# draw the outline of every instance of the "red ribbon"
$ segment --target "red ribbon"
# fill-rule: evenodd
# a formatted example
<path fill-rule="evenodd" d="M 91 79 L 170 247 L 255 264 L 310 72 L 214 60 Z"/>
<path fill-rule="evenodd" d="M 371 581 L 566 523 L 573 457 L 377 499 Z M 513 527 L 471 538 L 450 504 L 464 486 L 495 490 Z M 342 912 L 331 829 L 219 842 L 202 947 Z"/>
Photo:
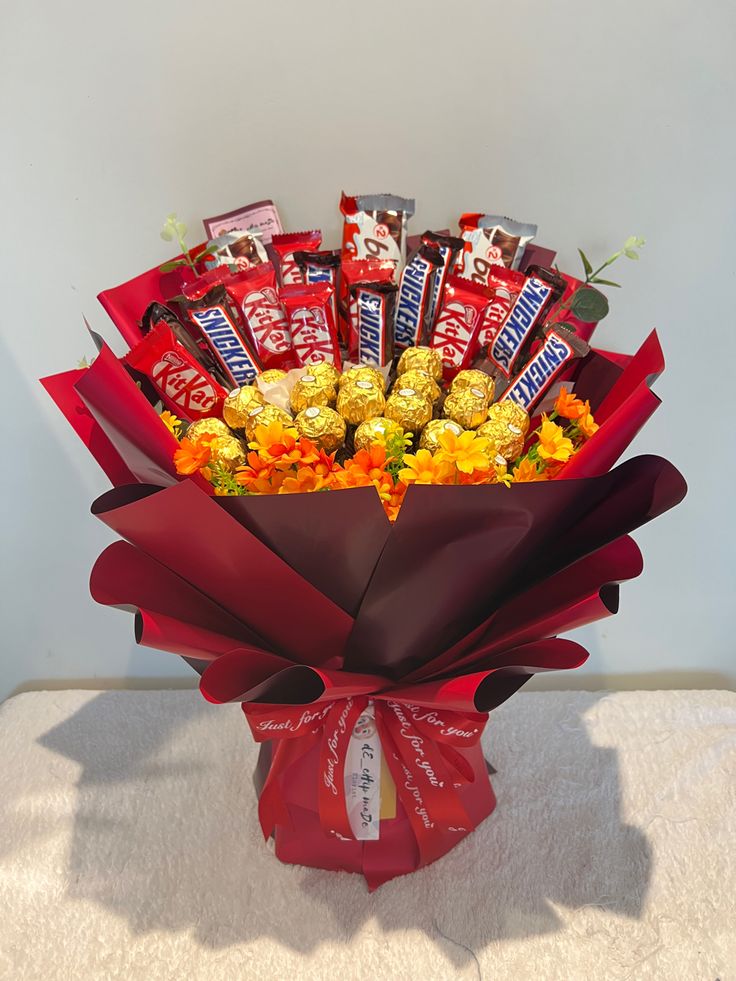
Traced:
<path fill-rule="evenodd" d="M 456 789 L 474 779 L 473 769 L 456 747 L 473 747 L 479 741 L 488 716 L 481 713 L 466 713 L 411 704 L 393 699 L 390 692 L 373 692 L 375 718 L 385 759 L 418 845 L 421 864 L 428 864 L 447 850 L 443 838 L 449 833 L 466 834 L 473 826 Z M 352 695 L 310 705 L 268 705 L 244 702 L 243 709 L 256 741 L 274 740 L 274 754 L 259 800 L 259 818 L 264 836 L 269 839 L 277 824 L 291 825 L 280 782 L 288 769 L 315 746 L 319 746 L 319 771 L 318 804 L 320 822 L 326 834 L 352 839 L 344 788 L 344 772 L 348 744 L 357 720 L 369 702 L 367 695 Z"/>

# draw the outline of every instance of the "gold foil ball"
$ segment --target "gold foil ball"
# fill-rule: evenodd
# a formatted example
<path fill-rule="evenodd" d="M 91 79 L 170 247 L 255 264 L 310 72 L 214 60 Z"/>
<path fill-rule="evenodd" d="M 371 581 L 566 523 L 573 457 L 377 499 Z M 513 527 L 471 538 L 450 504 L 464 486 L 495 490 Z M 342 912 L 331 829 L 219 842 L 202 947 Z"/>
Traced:
<path fill-rule="evenodd" d="M 247 450 L 241 440 L 231 434 L 230 436 L 218 436 L 209 444 L 210 450 L 210 459 L 212 463 L 218 463 L 231 472 L 246 462 Z"/>
<path fill-rule="evenodd" d="M 448 430 L 452 432 L 457 436 L 461 435 L 465 430 L 458 424 L 450 419 L 433 419 L 428 422 L 422 431 L 419 442 L 419 448 L 428 450 L 433 453 L 440 449 L 439 437 L 441 433 Z"/>
<path fill-rule="evenodd" d="M 485 390 L 475 387 L 471 387 L 463 390 L 450 392 L 445 400 L 443 408 L 444 415 L 457 423 L 465 429 L 474 429 L 481 425 L 487 418 L 489 405 Z"/>
<path fill-rule="evenodd" d="M 460 391 L 473 387 L 479 388 L 485 391 L 489 402 L 492 401 L 495 389 L 495 381 L 490 375 L 478 369 L 469 369 L 458 372 L 450 386 L 450 392 Z"/>
<path fill-rule="evenodd" d="M 478 428 L 478 434 L 490 440 L 494 445 L 499 455 L 508 461 L 514 460 L 522 453 L 530 422 L 528 413 L 511 399 L 492 404 L 488 413 L 488 421 Z"/>
<path fill-rule="evenodd" d="M 262 381 L 266 384 L 273 384 L 278 382 L 287 377 L 287 372 L 281 369 L 267 369 L 258 376 L 258 379 Z"/>
<path fill-rule="evenodd" d="M 266 405 L 266 400 L 260 391 L 252 385 L 247 385 L 230 392 L 224 402 L 222 412 L 224 420 L 230 428 L 241 429 L 245 426 L 245 420 L 250 409 L 257 405 Z"/>
<path fill-rule="evenodd" d="M 344 419 L 334 410 L 326 406 L 315 406 L 308 407 L 296 415 L 294 422 L 295 426 L 301 436 L 307 437 L 328 454 L 336 450 L 344 443 L 346 432 L 346 425 Z"/>
<path fill-rule="evenodd" d="M 292 389 L 290 396 L 290 404 L 293 412 L 298 413 L 311 406 L 320 405 L 326 406 L 335 404 L 336 392 L 333 386 L 328 385 L 321 381 L 310 371 L 299 378 Z"/>
<path fill-rule="evenodd" d="M 386 383 L 383 373 L 377 368 L 369 365 L 361 365 L 350 368 L 339 377 L 339 387 L 341 388 L 346 384 L 351 384 L 359 380 L 365 380 L 373 382 L 380 390 L 383 393 L 385 393 Z"/>
<path fill-rule="evenodd" d="M 272 404 L 268 403 L 262 406 L 256 406 L 250 410 L 245 421 L 244 429 L 248 441 L 254 440 L 256 427 L 260 425 L 268 426 L 271 423 L 276 421 L 280 422 L 285 426 L 289 426 L 293 427 L 294 423 L 292 418 L 287 412 Z"/>
<path fill-rule="evenodd" d="M 417 433 L 427 424 L 432 417 L 432 403 L 413 388 L 396 385 L 386 403 L 385 416 L 402 426 L 405 431 Z"/>
<path fill-rule="evenodd" d="M 386 443 L 386 439 L 396 436 L 404 437 L 404 429 L 395 422 L 384 417 L 377 417 L 359 424 L 354 436 L 355 450 L 369 449 L 374 442 Z"/>
<path fill-rule="evenodd" d="M 192 440 L 197 440 L 206 434 L 218 436 L 233 437 L 233 434 L 231 430 L 222 419 L 214 417 L 207 417 L 192 422 L 188 427 L 185 436 Z"/>
<path fill-rule="evenodd" d="M 398 386 L 412 388 L 429 401 L 434 402 L 440 397 L 441 391 L 439 386 L 432 376 L 423 370 L 417 369 L 410 369 L 400 375 L 397 381 Z"/>
<path fill-rule="evenodd" d="M 324 385 L 336 388 L 341 377 L 340 371 L 332 363 L 325 361 L 313 364 L 310 364 L 307 373 L 312 375 L 316 378 L 318 382 Z"/>
<path fill-rule="evenodd" d="M 386 405 L 386 401 L 382 391 L 374 382 L 364 379 L 359 379 L 341 387 L 337 400 L 337 411 L 346 421 L 354 425 L 358 425 L 367 420 L 383 415 Z"/>
<path fill-rule="evenodd" d="M 400 375 L 412 369 L 418 369 L 426 372 L 439 382 L 443 376 L 443 366 L 441 357 L 439 352 L 433 348 L 420 346 L 407 348 L 401 355 L 396 371 Z"/>

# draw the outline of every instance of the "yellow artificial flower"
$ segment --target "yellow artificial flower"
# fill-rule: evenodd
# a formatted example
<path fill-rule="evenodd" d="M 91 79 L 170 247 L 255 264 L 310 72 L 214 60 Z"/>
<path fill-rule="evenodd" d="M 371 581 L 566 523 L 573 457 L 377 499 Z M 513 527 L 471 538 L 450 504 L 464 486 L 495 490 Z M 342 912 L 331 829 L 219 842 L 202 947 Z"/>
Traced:
<path fill-rule="evenodd" d="M 419 449 L 416 454 L 404 454 L 403 461 L 405 465 L 398 475 L 400 480 L 405 483 L 430 484 L 444 483 L 450 472 L 449 464 L 439 460 L 427 449 Z"/>
<path fill-rule="evenodd" d="M 487 451 L 489 440 L 478 436 L 472 430 L 464 431 L 458 435 L 450 429 L 446 429 L 439 434 L 438 439 L 441 448 L 436 452 L 435 456 L 438 462 L 454 464 L 460 472 L 469 474 L 476 470 L 488 470 L 490 466 Z"/>
<path fill-rule="evenodd" d="M 160 413 L 160 418 L 169 431 L 178 439 L 180 438 L 182 421 L 168 410 L 165 410 Z"/>
<path fill-rule="evenodd" d="M 538 453 L 540 458 L 547 461 L 567 462 L 573 454 L 574 448 L 572 441 L 564 435 L 563 429 L 544 415 L 538 438 Z"/>

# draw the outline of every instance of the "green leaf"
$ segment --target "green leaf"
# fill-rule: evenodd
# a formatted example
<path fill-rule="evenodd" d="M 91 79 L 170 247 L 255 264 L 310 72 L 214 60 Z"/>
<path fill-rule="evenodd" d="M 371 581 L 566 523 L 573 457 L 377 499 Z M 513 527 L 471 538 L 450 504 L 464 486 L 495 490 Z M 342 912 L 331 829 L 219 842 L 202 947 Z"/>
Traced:
<path fill-rule="evenodd" d="M 637 236 L 629 236 L 625 242 L 623 246 L 624 250 L 629 249 L 633 249 L 639 245 L 639 240 Z"/>
<path fill-rule="evenodd" d="M 178 268 L 186 264 L 183 260 L 172 260 L 159 266 L 159 271 L 163 273 L 167 273 L 173 271 Z"/>
<path fill-rule="evenodd" d="M 573 295 L 570 308 L 573 315 L 584 322 L 597 322 L 603 319 L 609 312 L 609 306 L 607 298 L 598 290 L 584 286 L 577 290 Z"/>
<path fill-rule="evenodd" d="M 592 266 L 582 249 L 578 248 L 578 250 L 584 269 L 586 276 L 590 276 L 593 270 Z"/>
<path fill-rule="evenodd" d="M 639 255 L 634 249 L 628 248 L 624 250 L 625 256 L 630 259 L 635 260 L 639 260 Z"/>
<path fill-rule="evenodd" d="M 178 238 L 182 239 L 186 236 L 187 228 L 186 224 L 182 222 L 177 221 L 174 226 Z"/>
<path fill-rule="evenodd" d="M 165 226 L 161 229 L 160 236 L 164 241 L 172 241 L 173 235 L 169 227 Z"/>
<path fill-rule="evenodd" d="M 592 283 L 603 285 L 620 288 L 620 284 L 612 281 L 596 277 L 590 280 L 591 284 Z"/>

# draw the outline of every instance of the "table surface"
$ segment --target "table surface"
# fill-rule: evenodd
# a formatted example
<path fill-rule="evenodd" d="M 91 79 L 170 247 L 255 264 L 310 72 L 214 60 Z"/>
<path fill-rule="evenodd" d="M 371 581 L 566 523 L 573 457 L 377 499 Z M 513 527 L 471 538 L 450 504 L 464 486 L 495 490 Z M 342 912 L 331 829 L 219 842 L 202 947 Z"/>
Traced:
<path fill-rule="evenodd" d="M 722 981 L 736 978 L 736 877 L 735 860 L 736 694 L 727 692 L 519 693 L 492 715 L 483 746 L 494 767 L 498 809 L 467 839 L 434 866 L 388 883 L 371 896 L 359 876 L 282 865 L 259 835 L 251 776 L 256 754 L 238 706 L 210 706 L 195 692 L 58 691 L 21 694 L 0 706 L 0 812 L 0 979 L 286 979 L 506 979 Z"/>

